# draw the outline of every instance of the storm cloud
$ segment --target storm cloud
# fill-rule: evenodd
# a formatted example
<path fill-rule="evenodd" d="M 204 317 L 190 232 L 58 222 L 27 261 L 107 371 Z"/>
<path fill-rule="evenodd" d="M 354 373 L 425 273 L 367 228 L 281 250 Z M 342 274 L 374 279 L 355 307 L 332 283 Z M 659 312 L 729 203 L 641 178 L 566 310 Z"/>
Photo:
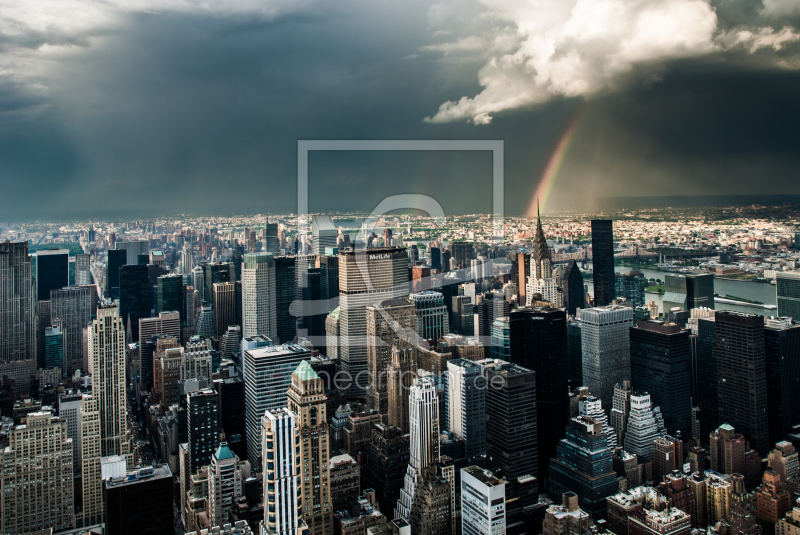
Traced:
<path fill-rule="evenodd" d="M 568 123 L 580 114 L 580 122 L 547 210 L 591 210 L 599 196 L 736 193 L 800 193 L 797 121 L 800 116 L 800 44 L 797 39 L 800 15 L 793 2 L 725 2 L 717 5 L 698 0 L 527 2 L 320 2 L 316 1 L 246 2 L 139 1 L 90 3 L 56 0 L 0 6 L 0 212 L 4 220 L 117 214 L 127 217 L 182 213 L 293 212 L 296 208 L 296 148 L 298 139 L 504 139 L 506 146 L 506 210 L 513 214 L 523 214 L 548 159 Z M 371 210 L 386 194 L 424 192 L 437 198 L 449 213 L 489 212 L 491 160 L 488 154 L 318 154 L 311 156 L 311 210 Z M 598 18 L 583 11 L 623 9 L 627 17 L 612 28 L 590 22 Z M 663 34 L 641 31 L 642 20 L 664 21 Z M 536 54 L 546 34 L 553 38 L 553 53 Z"/>

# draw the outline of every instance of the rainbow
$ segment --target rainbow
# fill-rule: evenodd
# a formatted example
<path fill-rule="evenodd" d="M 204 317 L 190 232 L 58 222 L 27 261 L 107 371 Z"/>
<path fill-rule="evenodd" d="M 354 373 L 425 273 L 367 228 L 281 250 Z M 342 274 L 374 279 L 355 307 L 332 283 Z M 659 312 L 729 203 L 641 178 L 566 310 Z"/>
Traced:
<path fill-rule="evenodd" d="M 547 165 L 531 200 L 527 212 L 527 217 L 533 217 L 537 216 L 539 209 L 539 205 L 545 207 L 568 150 L 572 142 L 583 114 L 583 106 L 580 106 L 576 113 L 570 121 L 564 133 L 561 137 L 554 151 L 548 161 Z"/>

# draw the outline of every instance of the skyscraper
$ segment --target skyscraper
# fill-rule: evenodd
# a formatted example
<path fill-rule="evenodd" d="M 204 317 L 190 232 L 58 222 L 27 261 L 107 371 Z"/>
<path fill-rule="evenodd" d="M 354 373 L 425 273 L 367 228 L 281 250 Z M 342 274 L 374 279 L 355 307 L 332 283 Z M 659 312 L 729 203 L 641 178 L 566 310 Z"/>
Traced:
<path fill-rule="evenodd" d="M 790 272 L 778 271 L 776 275 L 776 290 L 778 310 L 778 315 L 782 317 L 790 317 L 799 322 L 800 322 L 800 273 L 796 272 Z"/>
<path fill-rule="evenodd" d="M 692 274 L 688 275 L 668 273 L 665 277 L 665 292 L 663 300 L 663 309 L 666 315 L 674 307 L 689 311 L 695 308 L 704 308 L 715 309 L 714 292 L 714 274 Z"/>
<path fill-rule="evenodd" d="M 555 279 L 553 275 L 551 254 L 545 237 L 543 231 L 540 218 L 537 215 L 537 222 L 536 231 L 532 245 L 530 260 L 530 274 L 526 283 L 526 307 L 532 304 L 534 294 L 540 294 L 543 301 L 558 304 L 558 296 Z"/>
<path fill-rule="evenodd" d="M 614 298 L 615 285 L 614 268 L 613 227 L 613 220 L 608 219 L 604 220 L 591 220 L 592 234 L 592 257 L 593 269 L 594 303 L 595 307 L 601 307 L 609 305 Z"/>
<path fill-rule="evenodd" d="M 51 290 L 56 290 L 64 287 L 69 286 L 69 250 L 65 249 L 51 249 L 38 251 L 34 255 L 36 258 L 36 269 L 35 278 L 38 300 L 45 300 L 49 299 Z"/>
<path fill-rule="evenodd" d="M 183 300 L 184 296 L 183 283 L 182 275 L 164 275 L 157 278 L 157 313 L 174 312 L 178 312 L 181 326 L 185 326 L 185 309 Z"/>
<path fill-rule="evenodd" d="M 101 447 L 102 439 L 100 405 L 97 398 L 91 395 L 83 395 L 79 415 L 80 439 L 79 438 L 81 463 L 80 470 L 82 476 L 81 481 L 82 509 L 76 517 L 77 527 L 88 527 L 102 522 L 103 514 L 103 509 L 101 479 Z"/>
<path fill-rule="evenodd" d="M 100 418 L 100 456 L 119 455 L 126 457 L 129 466 L 133 465 L 129 430 L 127 424 L 126 377 L 125 358 L 125 328 L 116 305 L 104 304 L 97 309 L 97 317 L 90 326 L 89 341 L 90 369 L 92 377 L 92 396 L 98 405 Z"/>
<path fill-rule="evenodd" d="M 387 368 L 386 387 L 386 393 L 388 400 L 388 416 L 387 420 L 389 425 L 398 427 L 404 434 L 409 432 L 410 421 L 408 399 L 410 389 L 417 374 L 417 365 L 413 349 L 393 347 L 391 351 L 391 361 Z"/>
<path fill-rule="evenodd" d="M 765 322 L 765 347 L 768 391 L 767 396 L 767 405 L 769 436 L 769 443 L 774 444 L 784 440 L 791 432 L 794 422 L 800 422 L 800 391 L 797 387 L 800 383 L 800 324 L 786 318 L 779 319 L 767 318 Z"/>
<path fill-rule="evenodd" d="M 105 298 L 116 299 L 120 297 L 120 271 L 121 267 L 127 264 L 127 254 L 126 250 L 108 249 L 106 256 L 106 273 Z M 135 266 L 139 262 L 133 262 Z"/>
<path fill-rule="evenodd" d="M 638 271 L 633 270 L 625 273 L 615 273 L 615 296 L 619 298 L 624 298 L 635 307 L 641 307 L 645 305 L 645 290 L 647 286 L 647 279 L 644 274 Z"/>
<path fill-rule="evenodd" d="M 719 311 L 715 314 L 716 332 L 716 348 L 718 379 L 718 416 L 720 421 L 727 422 L 741 432 L 760 455 L 765 456 L 769 447 L 767 403 L 767 385 L 764 322 L 764 316 L 727 311 Z"/>
<path fill-rule="evenodd" d="M 367 369 L 369 380 L 366 390 L 367 406 L 372 409 L 378 410 L 381 414 L 388 414 L 389 406 L 387 395 L 387 372 L 391 359 L 393 349 L 410 347 L 413 342 L 413 336 L 417 329 L 418 318 L 415 312 L 415 305 L 408 299 L 390 299 L 366 307 L 367 347 Z"/>
<path fill-rule="evenodd" d="M 656 320 L 639 320 L 636 326 L 630 328 L 630 347 L 631 383 L 634 390 L 649 392 L 653 404 L 661 407 L 667 431 L 672 435 L 691 436 L 691 412 L 692 408 L 691 387 L 691 362 L 690 333 L 689 329 L 682 329 L 679 325 Z"/>
<path fill-rule="evenodd" d="M 139 320 L 143 318 L 149 318 L 153 309 L 152 292 L 149 284 L 148 265 L 125 265 L 120 270 L 120 291 L 119 295 L 120 303 L 120 315 L 126 327 L 130 322 L 132 339 L 139 340 Z"/>
<path fill-rule="evenodd" d="M 139 255 L 149 255 L 150 250 L 149 247 L 149 240 L 133 240 L 129 241 L 116 241 L 116 250 L 126 250 L 126 264 L 131 265 L 137 265 Z"/>
<path fill-rule="evenodd" d="M 338 233 L 329 215 L 314 215 L 312 218 L 312 227 L 313 253 L 316 255 L 326 255 L 326 248 L 336 248 Z"/>
<path fill-rule="evenodd" d="M 291 382 L 291 374 L 303 360 L 310 360 L 312 352 L 302 346 L 296 344 L 268 345 L 251 349 L 245 349 L 248 340 L 247 336 L 243 341 L 243 359 L 245 390 L 245 401 L 248 459 L 253 466 L 258 468 L 261 461 L 260 420 L 267 409 L 277 414 L 287 404 L 287 390 Z"/>
<path fill-rule="evenodd" d="M 417 334 L 424 340 L 437 341 L 440 337 L 449 333 L 449 322 L 448 313 L 444 303 L 444 296 L 436 291 L 426 290 L 421 292 L 412 294 L 408 297 L 414 304 L 417 320 Z"/>
<path fill-rule="evenodd" d="M 290 311 L 291 303 L 296 300 L 297 287 L 295 274 L 296 260 L 294 256 L 283 256 L 274 258 L 275 266 L 275 291 L 276 329 L 277 337 L 275 341 L 279 343 L 285 343 L 293 341 L 296 335 L 297 319 Z M 337 281 L 337 293 L 338 291 L 338 279 Z"/>
<path fill-rule="evenodd" d="M 410 419 L 410 459 L 395 513 L 396 517 L 404 519 L 408 521 L 413 503 L 416 484 L 422 470 L 426 469 L 430 464 L 439 462 L 440 453 L 438 400 L 436 393 L 436 381 L 434 377 L 427 376 L 416 380 L 410 390 L 409 397 Z"/>
<path fill-rule="evenodd" d="M 246 253 L 244 257 L 242 272 L 242 318 L 243 324 L 242 334 L 244 338 L 259 335 L 266 336 L 274 340 L 278 340 L 277 326 L 276 321 L 276 276 L 275 261 L 270 253 Z M 291 340 L 279 340 L 281 342 L 288 342 Z"/>
<path fill-rule="evenodd" d="M 718 414 L 718 378 L 716 348 L 716 331 L 715 316 L 698 318 L 697 325 L 696 357 L 697 367 L 697 404 L 700 409 L 700 432 L 702 437 L 706 436 L 720 425 Z"/>
<path fill-rule="evenodd" d="M 91 264 L 90 255 L 88 254 L 77 254 L 75 257 L 75 285 L 87 285 L 92 284 Z"/>
<path fill-rule="evenodd" d="M 567 492 L 575 492 L 578 496 L 580 507 L 596 519 L 603 519 L 606 515 L 606 497 L 616 494 L 618 490 L 617 476 L 612 467 L 612 450 L 607 445 L 607 439 L 600 422 L 584 416 L 570 419 L 565 438 L 561 440 L 557 450 L 557 457 L 551 460 L 549 478 L 549 495 L 553 500 Z"/>
<path fill-rule="evenodd" d="M 203 299 L 207 302 L 212 303 L 213 301 L 213 284 L 216 283 L 227 282 L 235 279 L 231 275 L 233 270 L 231 265 L 227 263 L 221 263 L 213 261 L 204 265 L 203 281 L 205 286 Z"/>
<path fill-rule="evenodd" d="M 52 416 L 50 412 L 34 412 L 27 415 L 24 425 L 12 426 L 8 436 L 8 445 L 0 455 L 4 469 L 0 475 L 0 486 L 3 490 L 3 506 L 0 510 L 0 523 L 3 533 L 17 535 L 49 529 L 60 530 L 75 528 L 74 503 L 73 448 L 78 446 L 67 435 L 67 425 L 64 419 Z"/>
<path fill-rule="evenodd" d="M 653 406 L 650 396 L 647 392 L 633 392 L 630 399 L 631 407 L 627 420 L 624 444 L 625 451 L 631 454 L 640 456 L 648 461 L 653 461 L 653 445 L 656 438 L 663 437 L 667 434 L 664 424 L 664 420 L 659 407 Z"/>
<path fill-rule="evenodd" d="M 226 442 L 222 442 L 212 456 L 209 468 L 208 488 L 209 502 L 208 506 L 210 525 L 215 526 L 220 526 L 228 523 L 229 513 L 234 507 L 236 498 L 244 496 L 244 476 L 239 459 L 231 450 Z"/>
<path fill-rule="evenodd" d="M 614 393 L 614 385 L 630 379 L 630 339 L 629 329 L 633 322 L 633 309 L 615 305 L 610 305 L 581 310 L 581 327 L 582 371 L 584 384 L 589 390 L 603 401 L 606 412 L 610 412 Z"/>
<path fill-rule="evenodd" d="M 181 255 L 180 274 L 191 274 L 193 270 L 193 255 L 191 242 L 187 241 L 184 245 Z"/>
<path fill-rule="evenodd" d="M 309 529 L 309 533 L 315 535 L 324 535 L 332 532 L 333 510 L 330 494 L 328 455 L 329 451 L 328 421 L 326 415 L 326 398 L 323 382 L 304 359 L 291 374 L 291 385 L 288 390 L 288 409 L 297 415 L 300 426 L 300 444 L 301 470 L 299 474 L 301 483 L 301 514 Z"/>
<path fill-rule="evenodd" d="M 223 283 L 215 283 L 213 286 L 213 293 L 215 329 L 215 334 L 220 338 L 226 333 L 229 326 L 236 324 L 236 282 L 225 282 Z"/>
<path fill-rule="evenodd" d="M 474 466 L 469 466 L 461 470 L 461 499 L 462 531 L 465 535 L 506 534 L 506 516 L 505 506 L 506 498 L 504 482 L 496 478 L 487 470 Z"/>
<path fill-rule="evenodd" d="M 409 435 L 405 433 L 398 427 L 381 423 L 373 424 L 368 460 L 368 470 L 363 480 L 365 485 L 369 484 L 375 490 L 381 510 L 390 511 L 396 506 L 403 484 L 403 480 L 409 460 Z"/>
<path fill-rule="evenodd" d="M 173 524 L 172 493 L 172 474 L 167 463 L 152 466 L 127 470 L 121 477 L 110 477 L 103 482 L 105 535 L 169 535 L 174 532 Z"/>
<path fill-rule="evenodd" d="M 547 477 L 547 467 L 550 459 L 554 457 L 559 440 L 563 437 L 563 425 L 569 416 L 568 375 L 567 363 L 564 357 L 567 352 L 566 317 L 566 309 L 541 308 L 520 308 L 509 313 L 511 362 L 535 372 L 536 380 L 536 397 L 538 440 L 538 454 L 539 464 L 536 475 L 541 481 Z"/>
<path fill-rule="evenodd" d="M 585 308 L 584 281 L 579 267 L 575 260 L 570 260 L 566 265 L 564 274 L 562 278 L 562 294 L 563 304 L 566 309 L 568 314 L 574 316 L 578 308 Z"/>
<path fill-rule="evenodd" d="M 50 308 L 51 322 L 58 322 L 61 326 L 64 336 L 64 367 L 63 372 L 68 375 L 72 374 L 78 369 L 85 369 L 84 360 L 84 329 L 90 324 L 92 295 L 89 287 L 68 287 L 50 292 Z"/>
<path fill-rule="evenodd" d="M 447 430 L 465 442 L 464 450 L 465 457 L 470 458 L 486 454 L 486 381 L 483 375 L 483 367 L 475 362 L 464 359 L 454 359 L 447 362 L 446 408 Z"/>
<path fill-rule="evenodd" d="M 64 348 L 63 333 L 59 327 L 46 327 L 44 336 L 45 338 L 44 344 L 45 352 L 44 364 L 45 368 L 56 368 L 63 369 L 64 361 Z"/>
<path fill-rule="evenodd" d="M 186 393 L 186 419 L 188 430 L 188 444 L 190 460 L 190 473 L 196 472 L 199 468 L 210 464 L 212 456 L 219 446 L 219 434 L 220 424 L 219 401 L 218 394 L 212 389 L 209 388 Z"/>
<path fill-rule="evenodd" d="M 260 434 L 257 440 L 259 444 L 264 444 L 263 455 L 258 464 L 264 467 L 263 504 L 269 504 L 270 511 L 265 515 L 261 525 L 261 533 L 272 535 L 298 535 L 297 527 L 302 516 L 301 501 L 302 494 L 298 486 L 301 470 L 301 458 L 299 448 L 300 428 L 297 424 L 297 415 L 286 408 L 275 412 L 267 411 L 260 419 Z"/>
<path fill-rule="evenodd" d="M 408 292 L 408 278 L 407 257 L 403 248 L 374 248 L 369 250 L 340 252 L 340 335 L 339 346 L 340 368 L 347 376 L 350 397 L 359 397 L 364 395 L 368 381 L 367 367 L 366 306 L 389 299 L 405 297 Z"/>

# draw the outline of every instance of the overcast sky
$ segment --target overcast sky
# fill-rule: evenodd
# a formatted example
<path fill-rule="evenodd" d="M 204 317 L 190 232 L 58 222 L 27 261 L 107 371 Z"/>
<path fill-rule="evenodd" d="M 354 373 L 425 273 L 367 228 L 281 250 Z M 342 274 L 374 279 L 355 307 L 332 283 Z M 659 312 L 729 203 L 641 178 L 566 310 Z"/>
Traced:
<path fill-rule="evenodd" d="M 277 0 L 41 0 L 0 2 L 0 219 L 80 217 L 116 212 L 126 217 L 187 212 L 227 214 L 296 211 L 297 139 L 504 139 L 506 212 L 517 216 L 526 212 L 550 156 L 573 120 L 577 126 L 545 211 L 594 209 L 598 197 L 702 194 L 800 193 L 800 0 L 456 0 Z M 393 154 L 315 153 L 310 160 L 310 210 L 372 210 L 385 195 L 422 192 L 438 200 L 448 214 L 491 211 L 491 156 L 487 153 Z"/>

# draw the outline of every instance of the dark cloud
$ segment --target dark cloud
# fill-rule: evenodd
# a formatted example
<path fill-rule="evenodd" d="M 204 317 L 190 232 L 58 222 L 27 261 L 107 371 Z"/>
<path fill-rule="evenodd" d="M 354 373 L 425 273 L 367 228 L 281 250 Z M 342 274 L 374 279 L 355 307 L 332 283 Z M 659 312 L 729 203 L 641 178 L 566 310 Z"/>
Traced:
<path fill-rule="evenodd" d="M 291 212 L 296 209 L 296 142 L 300 139 L 503 139 L 506 144 L 506 209 L 511 214 L 523 214 L 554 146 L 575 114 L 582 113 L 581 124 L 553 192 L 551 209 L 590 208 L 599 196 L 733 192 L 800 193 L 797 154 L 799 72 L 758 63 L 758 57 L 740 50 L 737 56 L 687 60 L 660 65 L 658 82 L 621 81 L 616 91 L 584 100 L 557 98 L 541 106 L 498 112 L 491 124 L 478 127 L 467 122 L 423 123 L 445 101 L 479 93 L 477 61 L 443 61 L 441 55 L 420 50 L 433 41 L 428 2 L 382 4 L 363 2 L 281 16 L 270 20 L 180 13 L 137 13 L 125 15 L 111 31 L 71 36 L 76 45 L 34 76 L 42 85 L 0 79 L 0 210 L 6 219 L 103 215 L 117 211 L 126 218 L 134 214 Z M 315 154 L 311 160 L 312 210 L 371 210 L 386 194 L 419 192 L 434 196 L 450 214 L 491 210 L 489 154 L 376 154 Z M 725 16 L 733 19 L 761 16 L 750 7 Z M 25 42 L 51 42 L 42 36 Z M 789 47 L 782 52 L 789 57 L 797 51 Z"/>

